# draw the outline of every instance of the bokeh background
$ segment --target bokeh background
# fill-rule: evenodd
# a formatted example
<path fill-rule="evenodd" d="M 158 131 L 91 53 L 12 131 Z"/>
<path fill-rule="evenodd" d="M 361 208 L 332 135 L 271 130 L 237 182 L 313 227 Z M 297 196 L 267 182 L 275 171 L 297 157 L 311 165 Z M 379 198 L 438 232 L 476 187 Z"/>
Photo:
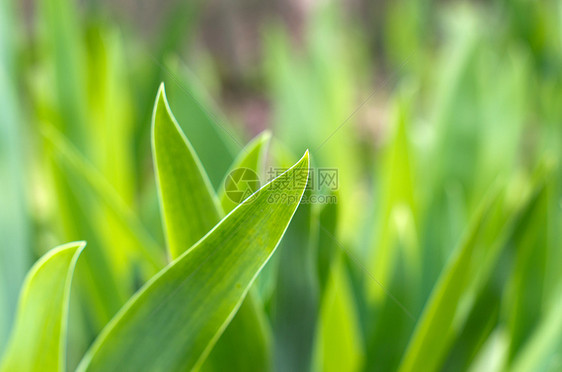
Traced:
<path fill-rule="evenodd" d="M 158 85 L 164 81 L 171 108 L 195 148 L 217 191 L 234 157 L 251 138 L 268 128 L 274 136 L 269 164 L 277 165 L 277 153 L 297 157 L 310 148 L 314 166 L 338 169 L 337 222 L 329 238 L 320 234 L 319 242 L 343 253 L 340 278 L 346 288 L 340 311 L 342 329 L 331 331 L 348 341 L 343 364 L 330 364 L 315 351 L 324 295 L 309 263 L 317 258 L 289 250 L 275 275 L 282 288 L 263 292 L 263 306 L 271 321 L 275 342 L 273 359 L 278 370 L 304 370 L 313 363 L 323 370 L 396 370 L 429 295 L 491 186 L 499 183 L 513 201 L 529 192 L 537 173 L 548 168 L 550 173 L 529 233 L 494 264 L 492 271 L 508 273 L 475 293 L 483 297 L 470 329 L 477 329 L 479 341 L 464 345 L 462 329 L 447 341 L 449 351 L 439 364 L 439 370 L 461 371 L 478 364 L 510 366 L 561 295 L 562 229 L 560 172 L 555 166 L 562 152 L 562 5 L 559 1 L 285 0 L 136 1 L 0 0 L 0 354 L 8 337 L 22 280 L 32 263 L 47 250 L 65 241 L 88 240 L 88 248 L 79 264 L 71 309 L 69 368 L 75 365 L 93 338 L 125 301 L 156 269 L 135 254 L 138 244 L 165 253 L 151 158 L 150 119 Z M 548 364 L 553 371 L 562 370 L 560 355 Z M 306 233 L 297 230 L 295 246 Z"/>

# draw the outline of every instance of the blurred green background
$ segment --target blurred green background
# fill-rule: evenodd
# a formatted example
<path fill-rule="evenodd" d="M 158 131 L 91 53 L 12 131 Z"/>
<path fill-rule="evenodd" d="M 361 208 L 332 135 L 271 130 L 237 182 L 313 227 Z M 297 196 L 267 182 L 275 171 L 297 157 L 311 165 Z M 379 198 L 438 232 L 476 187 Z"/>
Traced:
<path fill-rule="evenodd" d="M 328 1 L 282 0 L 142 1 L 0 0 L 0 354 L 8 337 L 22 280 L 32 263 L 51 247 L 67 241 L 86 240 L 89 247 L 79 262 L 71 305 L 69 367 L 74 367 L 93 338 L 122 305 L 164 263 L 164 245 L 150 151 L 150 118 L 158 85 L 164 80 L 171 108 L 194 147 L 217 190 L 236 155 L 249 140 L 267 128 L 274 134 L 268 163 L 276 167 L 310 149 L 314 167 L 338 168 L 337 205 L 302 206 L 273 260 L 259 278 L 260 304 L 271 328 L 272 365 L 276 371 L 381 371 L 408 370 L 406 352 L 415 348 L 416 323 L 423 345 L 441 344 L 427 360 L 415 364 L 418 370 L 477 371 L 510 369 L 562 371 L 562 272 L 562 174 L 557 166 L 562 150 L 562 3 L 558 1 Z M 423 335 L 419 325 L 432 293 L 447 279 L 448 270 L 473 227 L 482 225 L 473 254 L 460 263 L 466 270 L 454 295 L 446 294 L 457 306 L 448 313 L 455 319 L 440 332 Z M 501 199 L 485 219 L 478 214 L 491 189 L 500 191 Z M 163 262 L 150 262 L 138 252 L 160 252 Z"/>

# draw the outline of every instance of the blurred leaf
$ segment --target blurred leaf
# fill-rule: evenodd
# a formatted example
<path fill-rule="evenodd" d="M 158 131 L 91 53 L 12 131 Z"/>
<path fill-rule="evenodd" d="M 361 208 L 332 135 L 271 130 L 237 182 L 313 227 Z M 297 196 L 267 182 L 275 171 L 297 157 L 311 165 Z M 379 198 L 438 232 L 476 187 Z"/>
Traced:
<path fill-rule="evenodd" d="M 82 179 L 89 188 L 94 196 L 105 206 L 114 219 L 114 222 L 118 224 L 120 231 L 124 233 L 132 240 L 136 243 L 134 247 L 137 251 L 133 253 L 142 257 L 156 270 L 160 269 L 165 263 L 162 256 L 160 247 L 145 229 L 135 215 L 107 181 L 104 176 L 97 171 L 62 135 L 55 128 L 45 125 L 41 131 L 46 141 L 50 143 L 57 154 L 56 161 L 68 166 L 69 171 L 74 177 Z"/>
<path fill-rule="evenodd" d="M 88 117 L 86 113 L 86 74 L 84 69 L 85 63 L 85 54 L 81 38 L 82 32 L 75 2 L 67 0 L 45 0 L 38 4 L 38 14 L 42 22 L 42 46 L 47 48 L 48 57 L 54 78 L 54 86 L 49 88 L 54 89 L 60 115 L 60 119 L 57 123 L 59 127 L 84 153 L 88 153 Z"/>
<path fill-rule="evenodd" d="M 508 297 L 507 303 L 508 313 L 508 325 L 510 333 L 509 360 L 513 360 L 518 354 L 522 346 L 534 329 L 544 311 L 545 281 L 546 266 L 548 258 L 547 233 L 548 198 L 545 185 L 542 181 L 541 187 L 535 193 L 533 202 L 516 231 L 513 240 L 516 251 L 515 261 L 511 279 L 507 287 Z"/>
<path fill-rule="evenodd" d="M 415 185 L 413 174 L 410 145 L 407 133 L 411 122 L 409 108 L 409 97 L 400 96 L 397 103 L 393 131 L 389 143 L 382 153 L 382 161 L 377 176 L 379 191 L 377 197 L 379 208 L 377 208 L 378 217 L 376 222 L 374 246 L 372 250 L 373 256 L 370 265 L 371 271 L 377 275 L 377 280 L 384 286 L 388 286 L 398 255 L 398 240 L 400 220 L 412 219 L 414 235 L 417 213 L 417 207 L 415 199 Z M 368 292 L 376 302 L 381 302 L 385 297 L 385 292 L 379 284 L 373 281 L 368 281 Z M 411 274 L 420 270 L 416 267 L 419 261 L 419 252 L 410 250 L 403 253 Z"/>
<path fill-rule="evenodd" d="M 16 53 L 16 38 L 21 28 L 16 27 L 17 21 L 12 10 L 13 5 L 11 1 L 0 0 L 0 181 L 0 254 L 0 356 L 2 353 L 15 315 L 18 293 L 28 267 L 30 254 L 29 243 L 31 233 L 26 208 L 25 192 L 27 183 L 24 179 L 26 171 L 24 158 L 25 142 L 22 138 L 22 124 L 20 103 L 18 99 Z"/>
<path fill-rule="evenodd" d="M 68 308 L 69 304 L 70 287 L 77 259 L 85 246 L 85 241 L 66 244 L 53 249 L 41 258 L 32 268 L 26 278 L 21 294 L 15 325 L 8 348 L 3 360 L 0 370 L 7 372 L 14 371 L 65 371 L 65 364 Z"/>
<path fill-rule="evenodd" d="M 199 157 L 215 190 L 219 188 L 221 182 L 234 157 L 243 147 L 238 138 L 238 134 L 235 129 L 221 113 L 206 90 L 189 68 L 184 65 L 176 58 L 166 64 L 168 75 L 166 79 L 167 97 L 172 107 L 180 125 Z"/>
<path fill-rule="evenodd" d="M 348 277 L 340 257 L 338 257 L 333 264 L 322 301 L 321 307 L 317 340 L 317 358 L 318 370 L 326 372 L 351 372 L 359 370 L 362 359 L 362 347 L 358 321 Z"/>
<path fill-rule="evenodd" d="M 224 219 L 200 241 L 180 256 L 142 288 L 128 303 L 103 331 L 84 358 L 77 370 L 106 371 L 126 369 L 173 370 L 188 370 L 199 367 L 239 306 L 254 279 L 274 251 L 285 231 L 298 205 L 306 184 L 306 177 L 295 177 L 298 172 L 308 173 L 308 152 L 298 163 L 285 173 L 263 187 L 251 198 L 247 200 Z M 289 200 L 284 203 L 275 202 L 275 197 L 284 193 Z"/>
<path fill-rule="evenodd" d="M 288 230 L 281 244 L 277 271 L 276 286 L 272 299 L 271 311 L 274 334 L 274 370 L 279 371 L 309 371 L 312 366 L 312 357 L 319 305 L 319 293 L 316 264 L 317 260 L 316 243 L 318 225 L 313 222 L 312 204 L 304 203 L 295 214 L 294 222 Z M 310 199 L 311 191 L 307 189 L 304 197 Z"/>
<path fill-rule="evenodd" d="M 562 366 L 562 299 L 562 292 L 558 291 L 558 298 L 555 298 L 546 315 L 542 320 L 530 339 L 524 346 L 522 350 L 517 356 L 510 371 L 515 372 L 525 372 L 529 371 L 538 372 L 552 372 L 559 371 Z"/>
<path fill-rule="evenodd" d="M 400 367 L 400 372 L 414 371 L 422 366 L 427 371 L 436 371 L 440 366 L 453 338 L 465 322 L 470 310 L 474 304 L 474 298 L 488 279 L 500 253 L 513 232 L 521 213 L 525 212 L 534 199 L 519 193 L 516 201 L 511 201 L 496 190 L 490 193 L 473 218 L 472 223 L 460 246 L 456 249 L 434 288 L 418 323 Z"/>
<path fill-rule="evenodd" d="M 333 263 L 338 256 L 337 252 L 338 250 L 337 243 L 334 237 L 337 236 L 338 216 L 339 207 L 337 203 L 331 203 L 322 205 L 317 217 L 318 229 L 318 264 L 317 262 L 319 283 L 323 292 L 325 290 L 333 268 Z M 336 198 L 340 195 L 337 192 L 333 191 L 327 194 Z"/>

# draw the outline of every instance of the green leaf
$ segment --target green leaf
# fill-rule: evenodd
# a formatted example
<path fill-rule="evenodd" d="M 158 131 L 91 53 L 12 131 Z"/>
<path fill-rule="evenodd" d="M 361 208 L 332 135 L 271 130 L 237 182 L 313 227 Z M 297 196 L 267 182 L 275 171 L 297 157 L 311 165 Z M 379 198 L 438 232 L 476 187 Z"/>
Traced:
<path fill-rule="evenodd" d="M 191 370 L 199 367 L 239 306 L 253 281 L 280 241 L 302 197 L 308 173 L 308 151 L 297 164 L 262 188 L 228 215 L 202 239 L 159 273 L 135 295 L 101 333 L 78 367 L 80 371 L 144 370 Z"/>
<path fill-rule="evenodd" d="M 85 242 L 74 242 L 57 247 L 46 254 L 32 267 L 25 280 L 21 295 L 15 324 L 7 351 L 0 369 L 2 372 L 17 371 L 64 371 L 65 367 L 67 328 L 67 320 L 71 282 L 77 259 L 85 246 Z"/>
<path fill-rule="evenodd" d="M 387 287 L 391 281 L 392 271 L 396 264 L 400 251 L 398 246 L 399 234 L 396 220 L 409 218 L 416 227 L 416 218 L 415 181 L 413 176 L 411 150 L 408 135 L 409 125 L 411 121 L 409 103 L 412 93 L 408 92 L 399 97 L 396 104 L 394 122 L 394 133 L 382 155 L 382 161 L 377 168 L 379 184 L 378 203 L 375 236 L 372 259 L 370 263 L 370 271 L 377 274 L 377 280 Z M 369 281 L 367 290 L 371 300 L 378 304 L 387 299 L 385 292 L 379 284 L 374 281 Z M 415 262 L 419 261 L 415 250 L 411 249 L 403 253 L 410 272 L 418 272 Z"/>
<path fill-rule="evenodd" d="M 362 360 L 362 347 L 359 326 L 352 290 L 347 273 L 343 264 L 341 256 L 335 259 L 329 276 L 327 280 L 325 292 L 321 305 L 319 326 L 317 340 L 316 361 L 320 370 L 325 372 L 358 371 Z"/>
<path fill-rule="evenodd" d="M 515 234 L 513 242 L 516 248 L 515 259 L 512 277 L 507 290 L 507 306 L 509 313 L 508 325 L 510 333 L 509 359 L 513 360 L 520 350 L 523 343 L 527 340 L 543 314 L 543 305 L 545 298 L 546 267 L 549 258 L 547 248 L 548 202 L 547 186 L 543 184 L 536 194 L 536 200 L 526 214 Z"/>
<path fill-rule="evenodd" d="M 399 370 L 401 372 L 415 371 L 423 366 L 429 371 L 436 370 L 451 335 L 451 328 L 462 294 L 466 290 L 471 271 L 469 263 L 477 246 L 479 234 L 486 222 L 493 203 L 497 197 L 497 192 L 492 199 L 488 199 L 485 204 L 476 215 L 468 233 L 440 277 L 427 304 L 415 330 Z"/>
<path fill-rule="evenodd" d="M 158 187 L 160 191 L 161 205 L 169 253 L 172 258 L 177 257 L 196 242 L 220 220 L 220 208 L 208 178 L 200 162 L 191 145 L 181 130 L 169 107 L 165 95 L 164 87 L 162 83 L 157 96 L 153 117 L 153 154 Z"/>
<path fill-rule="evenodd" d="M 459 334 L 470 315 L 470 310 L 474 307 L 477 296 L 488 281 L 499 257 L 503 249 L 514 235 L 521 228 L 520 224 L 528 215 L 537 201 L 537 193 L 544 185 L 540 182 L 534 185 L 532 192 L 526 187 L 513 186 L 505 192 L 500 192 L 494 187 L 475 215 L 464 240 L 451 257 L 449 262 L 443 271 L 431 295 L 419 320 L 401 364 L 399 372 L 415 371 L 423 366 L 424 371 L 434 371 L 438 369 L 455 336 Z M 482 334 L 489 326 L 488 322 L 480 322 L 479 326 L 483 328 Z"/>
<path fill-rule="evenodd" d="M 310 202 L 301 206 L 294 217 L 294 222 L 289 229 L 282 243 L 282 248 L 279 252 L 275 291 L 272 298 L 272 319 L 275 341 L 274 367 L 277 371 L 309 371 L 313 362 L 312 358 L 319 306 L 319 298 L 320 292 L 318 282 L 316 266 L 317 258 L 317 231 L 318 225 L 313 221 L 318 217 L 313 214 L 313 206 Z M 310 200 L 311 190 L 307 190 L 305 196 Z"/>
<path fill-rule="evenodd" d="M 176 258 L 212 229 L 219 221 L 223 213 L 221 206 L 215 203 L 216 197 L 214 192 L 207 184 L 207 175 L 200 164 L 196 153 L 182 134 L 181 129 L 173 124 L 174 120 L 167 106 L 158 103 L 165 102 L 164 91 L 161 87 L 157 100 L 154 117 L 158 117 L 160 110 L 165 110 L 164 120 L 154 121 L 153 132 L 155 140 L 154 145 L 154 156 L 159 180 L 158 185 L 176 185 L 166 189 L 158 188 L 160 199 L 174 206 L 172 211 L 162 208 L 166 233 L 179 230 L 177 234 L 167 235 L 169 254 L 172 259 Z M 205 371 L 215 370 L 219 371 L 237 366 L 246 371 L 254 370 L 263 371 L 269 365 L 268 336 L 265 326 L 265 316 L 255 302 L 251 292 L 241 306 L 236 315 L 216 344 L 202 368 Z M 262 159 L 263 147 L 270 135 L 266 133 L 254 140 L 242 151 L 232 168 L 245 167 L 257 172 Z M 177 152 L 183 153 L 183 169 L 173 168 L 161 159 L 175 159 Z M 228 213 L 237 205 L 229 199 L 225 200 L 230 202 L 225 209 Z M 187 193 L 192 199 L 199 202 L 183 202 Z M 160 138 L 167 140 L 156 141 L 156 133 Z M 191 226 L 190 230 L 185 230 L 185 225 Z M 240 352 L 239 348 L 244 348 L 244 352 Z M 202 220 L 199 216 L 206 216 Z M 173 251 L 170 247 L 176 247 Z"/>
<path fill-rule="evenodd" d="M 174 114 L 184 132 L 188 134 L 189 140 L 196 152 L 213 186 L 217 191 L 226 172 L 233 161 L 235 156 L 243 147 L 238 138 L 237 130 L 221 112 L 219 108 L 215 105 L 211 96 L 204 85 L 200 82 L 196 74 L 177 58 L 177 57 L 166 58 L 165 63 L 168 73 L 166 79 L 166 95 L 170 106 L 174 108 Z"/>
<path fill-rule="evenodd" d="M 86 182 L 83 183 L 101 204 L 107 208 L 107 212 L 119 228 L 121 233 L 135 243 L 135 254 L 142 257 L 156 270 L 161 268 L 165 264 L 162 250 L 142 224 L 111 185 L 104 177 L 56 128 L 47 124 L 41 127 L 41 133 L 46 141 L 51 145 L 55 151 L 54 161 L 62 166 L 67 166 L 68 173 L 67 177 L 81 179 Z"/>
<path fill-rule="evenodd" d="M 334 237 L 337 235 L 338 221 L 338 215 L 339 209 L 337 203 L 328 203 L 330 204 L 323 205 L 318 213 L 318 219 L 315 221 L 318 225 L 318 240 L 317 244 L 318 248 L 318 260 L 317 264 L 319 283 L 322 292 L 324 291 L 328 282 L 334 261 L 336 261 L 338 248 L 337 243 Z M 336 191 L 330 191 L 327 196 L 337 198 L 340 197 Z"/>
<path fill-rule="evenodd" d="M 18 80 L 15 55 L 17 35 L 20 35 L 20 27 L 16 27 L 17 21 L 14 10 L 14 3 L 7 1 L 0 1 L 0 158 L 0 234 L 2 240 L 0 247 L 0 356 L 4 349 L 15 314 L 18 293 L 30 263 L 29 241 L 31 237 L 26 210 L 26 186 L 25 150 L 22 139 L 24 124 L 22 120 L 20 103 L 18 97 L 20 93 L 17 88 Z"/>
<path fill-rule="evenodd" d="M 562 354 L 562 298 L 560 288 L 559 290 L 559 296 L 550 307 L 548 312 L 531 337 L 523 349 L 518 353 L 512 368 L 509 370 L 515 372 L 523 372 L 530 371 L 543 372 L 558 371 L 560 370 Z"/>

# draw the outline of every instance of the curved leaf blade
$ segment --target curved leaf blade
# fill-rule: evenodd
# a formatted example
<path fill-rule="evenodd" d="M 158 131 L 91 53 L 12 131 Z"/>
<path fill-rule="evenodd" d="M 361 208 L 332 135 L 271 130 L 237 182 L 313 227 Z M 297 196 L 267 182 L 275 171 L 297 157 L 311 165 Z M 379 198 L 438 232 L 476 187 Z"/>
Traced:
<path fill-rule="evenodd" d="M 308 175 L 308 151 L 302 159 L 286 172 L 264 186 L 227 216 L 201 240 L 158 274 L 137 293 L 102 332 L 79 366 L 78 371 L 117 371 L 125 368 L 129 370 L 188 370 L 198 368 L 240 305 L 254 279 L 273 253 L 285 231 L 302 197 Z"/>
<path fill-rule="evenodd" d="M 165 94 L 164 85 L 160 85 L 153 113 L 152 139 L 153 153 L 157 183 L 160 193 L 160 199 L 169 253 L 172 258 L 177 257 L 196 242 L 220 220 L 220 208 L 209 180 L 193 148 L 181 130 L 169 107 Z"/>
<path fill-rule="evenodd" d="M 85 246 L 85 242 L 76 242 L 63 245 L 53 249 L 41 258 L 30 270 L 25 280 L 19 304 L 14 328 L 0 371 L 4 372 L 13 371 L 63 371 L 65 367 L 67 328 L 67 318 L 69 303 L 71 281 L 76 263 L 79 256 Z"/>

